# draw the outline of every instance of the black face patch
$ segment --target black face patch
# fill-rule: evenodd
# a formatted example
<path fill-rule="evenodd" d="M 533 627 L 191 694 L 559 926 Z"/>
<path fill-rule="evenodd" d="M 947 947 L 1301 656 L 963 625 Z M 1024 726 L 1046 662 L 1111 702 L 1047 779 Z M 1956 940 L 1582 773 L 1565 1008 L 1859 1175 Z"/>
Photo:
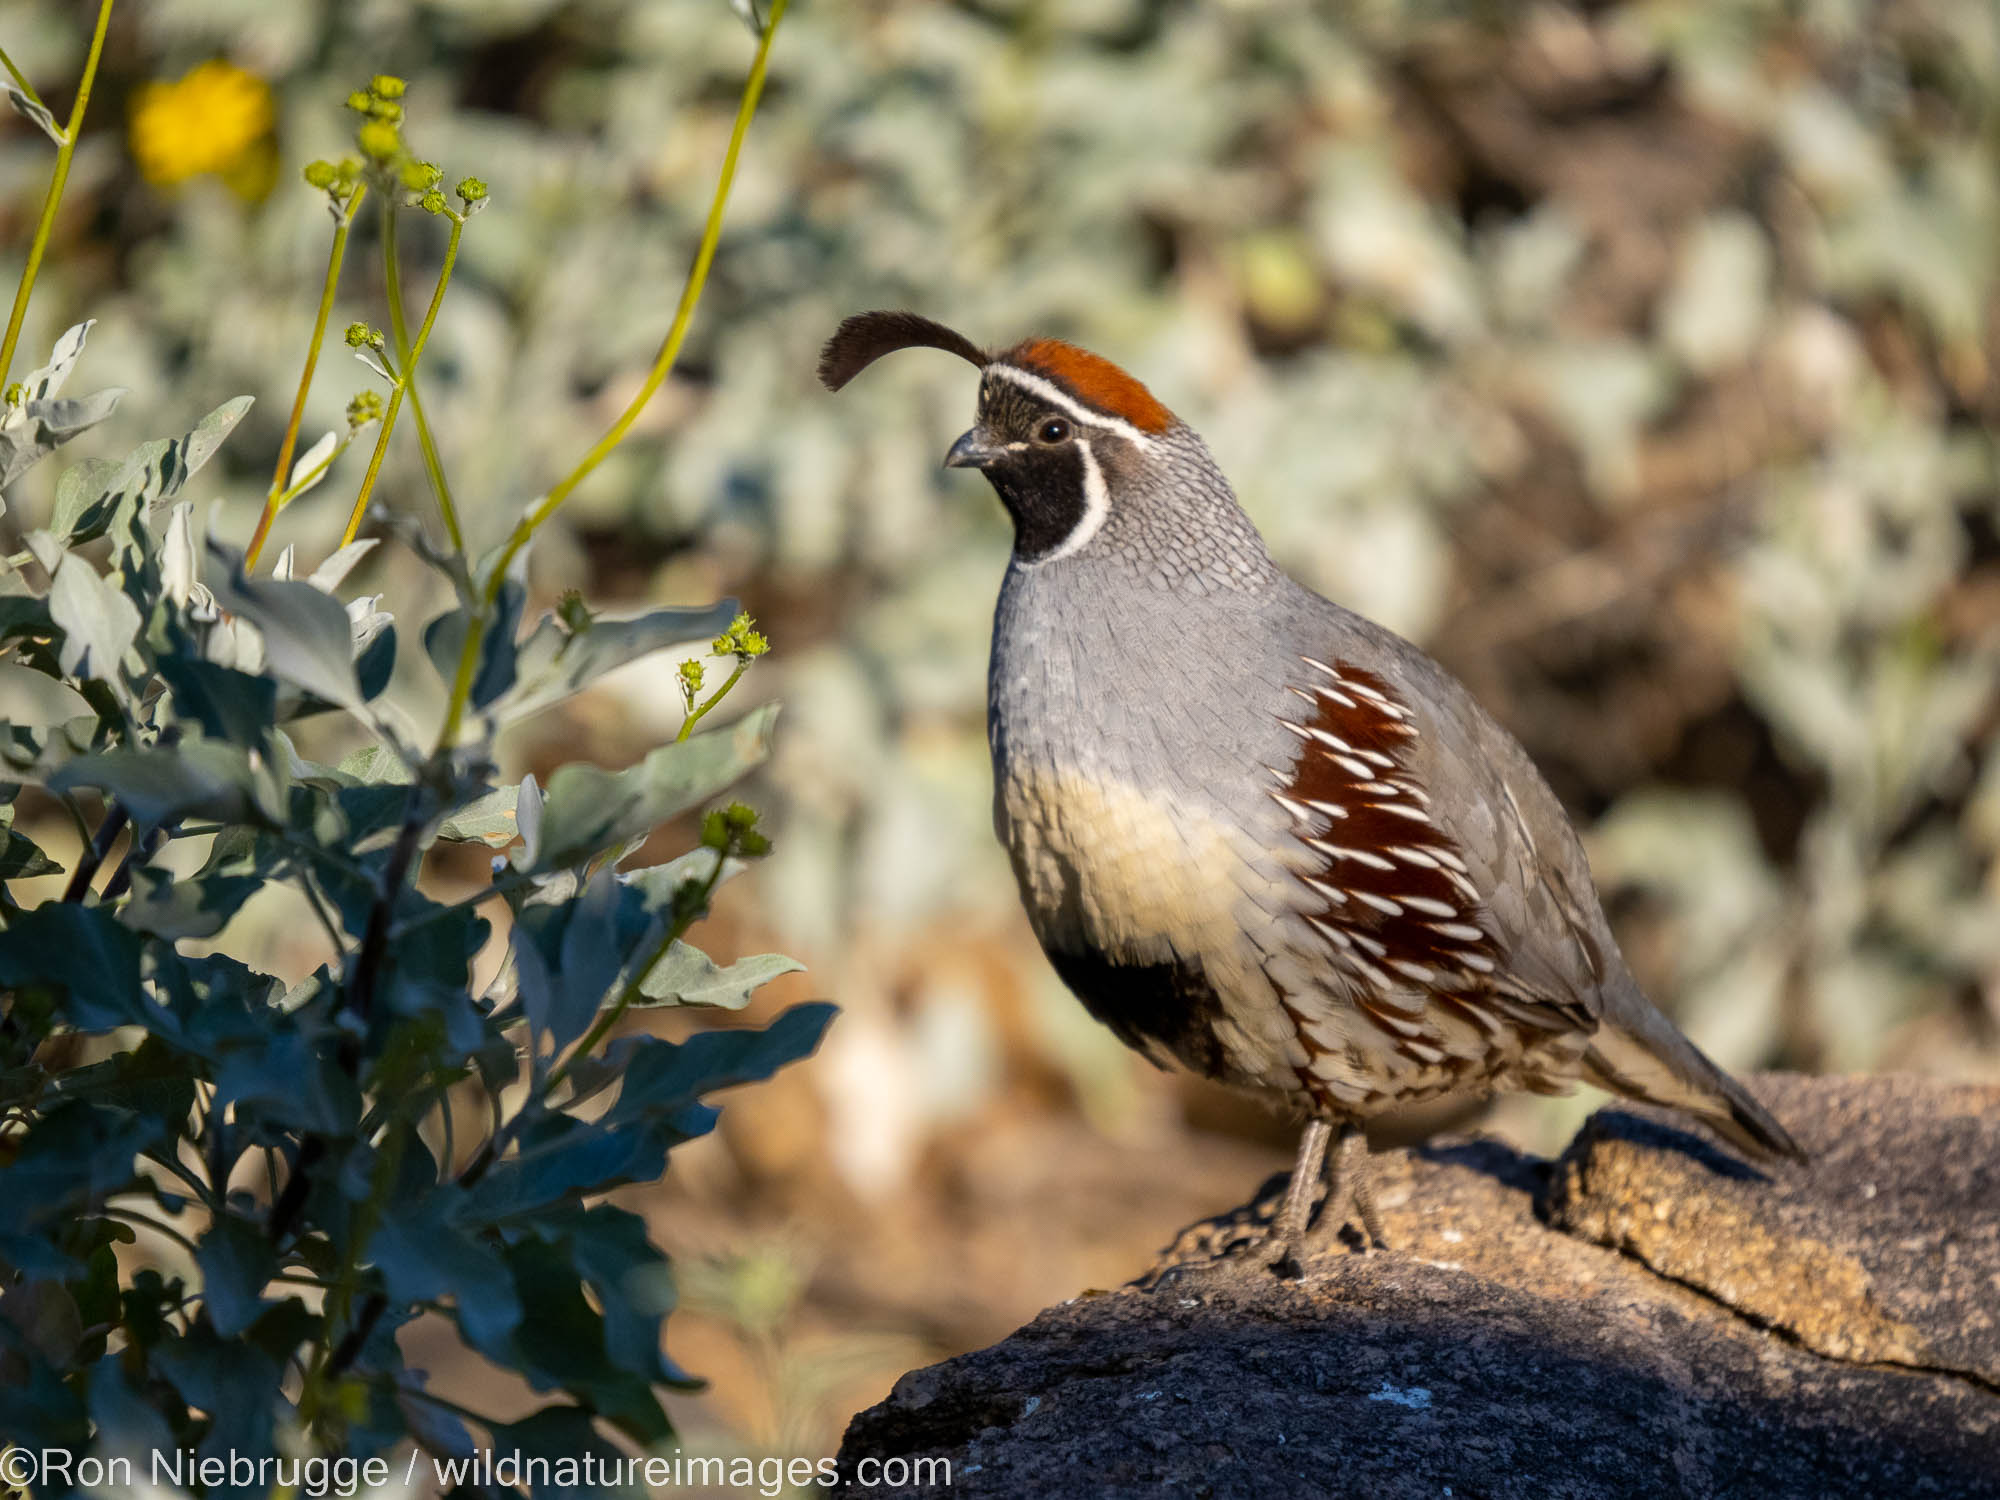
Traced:
<path fill-rule="evenodd" d="M 1011 453 L 985 471 L 1014 523 L 1016 535 L 1015 553 L 1023 561 L 1037 561 L 1058 549 L 1083 521 L 1088 509 L 1084 456 L 1077 438 L 1054 446 L 1032 445 Z"/>
<path fill-rule="evenodd" d="M 1088 515 L 1090 502 L 1084 443 L 1103 439 L 1103 434 L 1059 411 L 1012 382 L 990 376 L 981 383 L 978 412 L 979 429 L 988 442 L 1005 448 L 1003 455 L 984 470 L 1015 525 L 1017 558 L 1030 562 L 1040 560 L 1060 548 Z"/>

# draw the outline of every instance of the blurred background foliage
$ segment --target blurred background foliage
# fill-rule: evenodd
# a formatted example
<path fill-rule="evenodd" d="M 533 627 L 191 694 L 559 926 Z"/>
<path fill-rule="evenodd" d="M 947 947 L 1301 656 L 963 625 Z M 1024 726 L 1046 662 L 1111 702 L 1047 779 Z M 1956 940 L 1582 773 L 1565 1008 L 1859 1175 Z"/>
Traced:
<path fill-rule="evenodd" d="M 909 305 L 995 343 L 1036 331 L 1071 337 L 1127 365 L 1206 437 L 1284 562 L 1305 581 L 1425 643 L 1524 739 L 1582 824 L 1626 950 L 1651 992 L 1727 1065 L 2000 1075 L 2000 45 L 1992 0 L 1735 0 L 1568 4 L 1457 0 L 802 0 L 781 34 L 715 276 L 678 375 L 537 548 L 540 603 L 581 582 L 606 603 L 742 597 L 780 647 L 758 688 L 787 702 L 767 787 L 778 851 L 716 918 L 812 965 L 771 996 L 833 995 L 846 1011 L 824 1048 L 638 1202 L 693 1273 L 677 1358 L 718 1385 L 686 1421 L 716 1445 L 827 1453 L 843 1418 L 911 1363 L 1001 1334 L 1046 1302 L 1133 1275 L 1180 1222 L 1240 1200 L 1285 1151 L 1255 1110 L 1149 1071 L 1083 1018 L 1035 953 L 991 833 L 983 713 L 987 626 L 1009 534 L 983 485 L 936 466 L 972 408 L 969 376 L 946 360 L 893 360 L 836 402 L 811 379 L 817 344 L 847 311 Z M 417 149 L 492 185 L 426 357 L 425 395 L 475 548 L 492 543 L 636 388 L 671 312 L 748 49 L 742 23 L 717 0 L 153 0 L 120 13 L 23 348 L 95 315 L 86 378 L 134 392 L 71 456 L 116 452 L 247 389 L 261 399 L 204 480 L 216 535 L 248 537 L 297 373 L 330 226 L 298 168 L 341 147 L 338 101 L 376 70 L 405 74 Z M 508 748 L 519 771 L 578 754 L 623 765 L 679 725 L 667 662 L 624 676 Z M 60 112 L 85 39 L 69 4 L 5 0 L 0 36 Z M 47 144 L 22 120 L 0 135 L 0 241 L 20 257 L 47 173 Z M 333 546 L 358 459 L 279 520 L 308 567 Z M 1487 1122 L 1547 1150 L 1590 1101 L 1507 1101 Z M 330 346 L 305 431 L 333 428 L 366 375 Z M 430 504 L 412 433 L 401 433 L 380 493 L 413 514 Z M 364 222 L 332 327 L 381 306 Z M 23 482 L 4 525 L 33 525 L 61 464 Z M 418 299 L 441 247 L 413 225 L 403 260 Z M 301 972 L 319 960 L 295 922 L 267 936 Z"/>

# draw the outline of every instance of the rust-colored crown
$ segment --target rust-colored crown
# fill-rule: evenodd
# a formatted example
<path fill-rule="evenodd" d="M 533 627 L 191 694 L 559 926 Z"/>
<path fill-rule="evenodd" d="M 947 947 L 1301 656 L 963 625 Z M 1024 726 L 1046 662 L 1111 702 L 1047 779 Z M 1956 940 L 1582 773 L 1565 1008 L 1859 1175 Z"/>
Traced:
<path fill-rule="evenodd" d="M 1162 434 L 1174 423 L 1173 415 L 1140 382 L 1109 360 L 1064 341 L 1048 338 L 1029 339 L 994 357 L 994 363 L 1008 365 L 1050 380 L 1082 404 L 1126 422 L 1147 433 Z"/>

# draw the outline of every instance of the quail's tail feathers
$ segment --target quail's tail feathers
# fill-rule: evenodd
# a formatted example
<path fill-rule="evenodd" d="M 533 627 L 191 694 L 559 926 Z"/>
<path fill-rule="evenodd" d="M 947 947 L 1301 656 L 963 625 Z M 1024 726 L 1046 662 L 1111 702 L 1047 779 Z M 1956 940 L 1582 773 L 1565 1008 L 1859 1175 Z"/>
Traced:
<path fill-rule="evenodd" d="M 1628 975 L 1612 991 L 1600 1024 L 1583 1059 L 1585 1079 L 1609 1092 L 1686 1111 L 1755 1160 L 1807 1160 L 1806 1153 L 1775 1118 L 1744 1087 L 1701 1052 L 1646 1000 Z"/>

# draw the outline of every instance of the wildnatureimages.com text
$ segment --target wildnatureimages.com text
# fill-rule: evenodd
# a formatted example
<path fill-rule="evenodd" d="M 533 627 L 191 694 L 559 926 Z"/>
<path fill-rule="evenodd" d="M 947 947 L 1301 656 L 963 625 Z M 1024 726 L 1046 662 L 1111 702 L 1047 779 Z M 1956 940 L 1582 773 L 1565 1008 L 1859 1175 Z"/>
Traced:
<path fill-rule="evenodd" d="M 431 1480 L 442 1494 L 467 1486 L 541 1489 L 645 1486 L 659 1492 L 691 1487 L 738 1489 L 770 1497 L 807 1486 L 832 1487 L 843 1477 L 837 1459 L 698 1455 L 610 1456 L 586 1453 L 567 1457 L 493 1450 L 450 1459 L 412 1452 L 401 1466 L 386 1458 L 203 1455 L 191 1450 L 158 1450 L 139 1456 L 78 1455 L 64 1449 L 12 1449 L 0 1456 L 0 1479 L 26 1490 L 76 1487 L 101 1493 L 143 1483 L 186 1490 L 224 1486 L 262 1491 L 287 1490 L 304 1500 L 347 1500 L 398 1477 L 406 1487 Z M 947 1457 L 892 1457 L 859 1459 L 853 1479 L 863 1488 L 948 1488 L 953 1480 Z"/>

